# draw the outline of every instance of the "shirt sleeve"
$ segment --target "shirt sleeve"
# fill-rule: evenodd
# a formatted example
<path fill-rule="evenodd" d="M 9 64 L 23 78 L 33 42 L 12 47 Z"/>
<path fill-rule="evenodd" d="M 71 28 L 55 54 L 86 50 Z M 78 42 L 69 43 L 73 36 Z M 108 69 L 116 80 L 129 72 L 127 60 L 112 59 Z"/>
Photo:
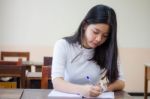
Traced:
<path fill-rule="evenodd" d="M 68 42 L 63 39 L 59 40 L 56 42 L 56 43 L 54 47 L 53 55 L 52 68 L 52 75 L 51 73 L 52 80 L 57 77 L 64 77 L 65 66 L 66 62 L 66 58 L 67 56 L 66 51 L 67 47 L 66 49 L 67 46 L 66 45 L 67 43 Z"/>

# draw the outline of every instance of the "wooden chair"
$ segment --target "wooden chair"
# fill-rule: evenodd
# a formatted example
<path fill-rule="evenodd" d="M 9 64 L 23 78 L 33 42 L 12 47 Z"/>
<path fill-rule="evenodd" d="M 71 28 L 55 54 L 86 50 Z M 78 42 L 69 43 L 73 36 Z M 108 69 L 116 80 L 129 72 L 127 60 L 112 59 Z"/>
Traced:
<path fill-rule="evenodd" d="M 18 59 L 18 61 L 6 61 L 2 60 L 0 61 L 0 65 L 22 65 L 22 59 Z"/>
<path fill-rule="evenodd" d="M 43 60 L 44 63 L 43 64 L 44 66 L 48 66 L 52 65 L 52 57 L 47 57 L 45 56 Z"/>
<path fill-rule="evenodd" d="M 48 89 L 48 88 L 49 83 L 51 88 L 52 88 L 52 86 L 51 82 L 48 82 L 48 81 L 51 76 L 51 69 L 52 61 L 52 57 L 44 57 L 44 65 L 42 67 L 42 74 L 41 85 L 41 89 Z M 50 81 L 51 81 L 51 80 L 50 79 Z"/>
<path fill-rule="evenodd" d="M 9 76 L 14 77 L 19 77 L 20 79 L 20 88 L 25 88 L 25 77 L 26 79 L 25 74 L 26 66 L 23 66 L 22 64 L 22 60 L 19 59 L 18 61 L 0 61 L 0 77 L 11 77 Z"/>
<path fill-rule="evenodd" d="M 30 53 L 28 52 L 15 52 L 5 51 L 1 51 L 1 60 L 6 60 L 3 58 L 10 57 L 15 57 L 22 58 L 26 58 L 27 61 L 31 60 L 30 59 Z"/>
<path fill-rule="evenodd" d="M 150 79 L 150 64 L 145 64 L 145 72 L 144 85 L 144 99 L 147 99 L 148 95 L 148 82 Z"/>
<path fill-rule="evenodd" d="M 42 86 L 39 86 L 43 89 L 47 89 L 48 87 L 52 88 L 51 80 L 50 76 L 51 78 L 50 73 L 51 75 L 51 67 L 52 61 L 52 57 L 44 57 L 43 59 L 43 63 L 41 72 L 28 72 L 27 75 L 27 88 L 31 88 L 33 84 L 30 82 L 33 81 L 33 83 L 35 79 L 35 81 L 39 80 L 40 81 L 40 85 Z M 51 82 L 48 82 L 49 81 Z"/>
<path fill-rule="evenodd" d="M 23 52 L 19 51 L 21 52 L 13 51 L 1 51 L 1 60 L 7 61 L 13 61 L 14 59 L 18 59 L 14 61 L 20 60 L 19 59 L 23 61 L 24 58 L 26 60 L 24 61 L 29 61 L 30 59 L 30 53 L 29 52 L 25 52 L 21 51 Z M 12 64 L 13 66 L 12 62 L 8 63 L 10 62 L 7 62 L 7 66 L 8 64 Z M 8 59 L 9 58 L 11 59 Z"/>

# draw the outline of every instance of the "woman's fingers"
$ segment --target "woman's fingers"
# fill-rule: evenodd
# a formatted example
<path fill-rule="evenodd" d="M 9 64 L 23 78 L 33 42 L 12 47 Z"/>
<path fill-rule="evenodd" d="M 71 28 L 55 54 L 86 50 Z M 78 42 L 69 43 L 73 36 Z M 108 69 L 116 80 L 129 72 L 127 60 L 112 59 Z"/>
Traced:
<path fill-rule="evenodd" d="M 89 95 L 92 97 L 95 97 L 100 95 L 101 94 L 101 90 L 99 86 L 92 86 L 91 90 Z"/>

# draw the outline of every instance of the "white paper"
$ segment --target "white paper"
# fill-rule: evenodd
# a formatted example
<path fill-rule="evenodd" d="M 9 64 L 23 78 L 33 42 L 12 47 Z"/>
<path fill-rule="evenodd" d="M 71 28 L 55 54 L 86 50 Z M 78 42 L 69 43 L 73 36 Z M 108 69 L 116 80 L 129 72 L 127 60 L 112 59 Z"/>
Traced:
<path fill-rule="evenodd" d="M 52 90 L 48 95 L 48 97 L 59 98 L 78 98 L 78 99 L 82 98 L 80 95 L 76 94 L 71 94 L 58 91 L 54 90 Z M 103 93 L 97 97 L 96 96 L 97 99 L 104 98 L 114 99 L 114 92 L 105 92 Z M 92 97 L 91 96 L 91 98 L 92 98 Z"/>

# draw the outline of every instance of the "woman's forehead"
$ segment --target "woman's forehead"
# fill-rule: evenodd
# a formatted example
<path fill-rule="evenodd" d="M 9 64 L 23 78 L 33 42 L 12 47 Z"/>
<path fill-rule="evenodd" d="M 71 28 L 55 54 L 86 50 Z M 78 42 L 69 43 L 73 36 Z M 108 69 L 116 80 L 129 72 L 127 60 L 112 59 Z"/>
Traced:
<path fill-rule="evenodd" d="M 95 24 L 90 24 L 89 26 L 97 31 L 108 32 L 109 30 L 109 25 L 104 23 L 99 23 Z"/>

